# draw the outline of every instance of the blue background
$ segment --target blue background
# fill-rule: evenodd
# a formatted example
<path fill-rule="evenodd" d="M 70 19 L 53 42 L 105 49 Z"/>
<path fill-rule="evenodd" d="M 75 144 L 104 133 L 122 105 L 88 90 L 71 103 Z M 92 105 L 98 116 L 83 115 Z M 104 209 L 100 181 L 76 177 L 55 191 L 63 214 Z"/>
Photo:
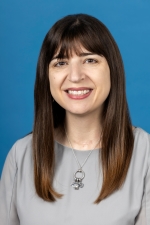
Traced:
<path fill-rule="evenodd" d="M 39 52 L 44 36 L 55 21 L 68 14 L 79 13 L 86 13 L 94 16 L 98 18 L 108 27 L 119 46 L 124 62 L 126 74 L 127 91 L 127 95 L 132 121 L 134 125 L 141 127 L 150 133 L 150 1 L 146 0 L 102 0 L 97 0 L 93 1 L 85 0 L 76 1 L 68 0 L 28 0 L 24 1 L 20 0 L 6 0 L 0 2 L 0 55 L 0 75 L 1 79 L 0 86 L 0 174 L 2 169 L 5 158 L 9 150 L 14 142 L 28 133 L 32 130 L 33 122 L 33 92 L 35 76 L 35 70 Z"/>

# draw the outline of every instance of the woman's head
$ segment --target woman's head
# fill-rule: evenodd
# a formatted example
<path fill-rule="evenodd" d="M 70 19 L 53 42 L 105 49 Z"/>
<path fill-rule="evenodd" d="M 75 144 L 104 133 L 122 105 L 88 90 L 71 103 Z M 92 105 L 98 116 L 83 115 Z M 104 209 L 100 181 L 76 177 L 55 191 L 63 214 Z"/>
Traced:
<path fill-rule="evenodd" d="M 76 14 L 67 16 L 56 22 L 53 26 L 49 31 L 46 36 L 43 43 L 40 54 L 37 69 L 37 73 L 35 89 L 35 100 L 39 108 L 35 110 L 46 110 L 45 107 L 48 108 L 47 104 L 52 107 L 54 120 L 54 125 L 59 127 L 59 123 L 63 122 L 65 112 L 62 107 L 57 104 L 56 102 L 52 104 L 51 97 L 49 81 L 48 77 L 49 69 L 49 65 L 53 57 L 57 55 L 58 58 L 70 57 L 75 52 L 78 56 L 82 51 L 82 47 L 88 51 L 104 57 L 107 61 L 110 71 L 110 75 L 111 89 L 105 105 L 103 114 L 104 118 L 108 112 L 109 115 L 111 110 L 112 117 L 116 112 L 117 104 L 124 101 L 125 88 L 124 81 L 124 73 L 122 61 L 118 48 L 112 36 L 104 24 L 97 19 L 91 16 L 83 14 Z M 107 106 L 110 106 L 110 111 Z M 36 100 L 38 95 L 38 100 Z"/>
<path fill-rule="evenodd" d="M 124 74 L 124 70 L 121 56 L 117 45 L 107 28 L 98 20 L 91 16 L 83 14 L 78 14 L 76 15 L 69 15 L 56 22 L 47 34 L 43 42 L 37 66 L 37 70 L 34 95 L 35 97 L 35 117 L 33 133 L 34 168 L 35 186 L 39 196 L 48 201 L 55 201 L 55 199 L 62 196 L 53 189 L 53 181 L 55 165 L 54 140 L 54 128 L 59 127 L 64 123 L 65 115 L 65 111 L 57 102 L 53 101 L 50 89 L 49 76 L 51 72 L 49 67 L 53 58 L 57 56 L 60 60 L 65 57 L 70 58 L 74 55 L 78 56 L 84 51 L 96 54 L 107 61 L 104 63 L 108 65 L 110 80 L 110 89 L 107 97 L 103 105 L 102 115 L 101 119 L 103 128 L 101 141 L 103 151 L 101 151 L 101 163 L 103 170 L 103 183 L 100 195 L 94 203 L 98 203 L 116 190 L 121 187 L 126 177 L 132 154 L 133 146 L 133 135 L 131 123 L 126 100 Z"/>

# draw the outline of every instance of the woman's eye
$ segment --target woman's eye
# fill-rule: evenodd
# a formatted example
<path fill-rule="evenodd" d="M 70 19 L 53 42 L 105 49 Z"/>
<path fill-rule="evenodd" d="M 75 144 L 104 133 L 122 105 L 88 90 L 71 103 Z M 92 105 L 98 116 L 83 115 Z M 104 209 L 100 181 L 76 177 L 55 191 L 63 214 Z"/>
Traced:
<path fill-rule="evenodd" d="M 63 66 L 67 64 L 67 62 L 61 61 L 56 63 L 55 62 L 55 67 L 59 67 Z"/>
<path fill-rule="evenodd" d="M 86 59 L 85 63 L 97 63 L 97 60 L 93 59 Z"/>

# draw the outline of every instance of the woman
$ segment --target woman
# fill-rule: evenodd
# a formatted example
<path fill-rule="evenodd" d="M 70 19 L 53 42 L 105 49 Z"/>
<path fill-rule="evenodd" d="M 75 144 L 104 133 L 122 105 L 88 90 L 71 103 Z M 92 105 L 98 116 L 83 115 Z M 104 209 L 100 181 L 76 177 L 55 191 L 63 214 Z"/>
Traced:
<path fill-rule="evenodd" d="M 0 212 L 1 224 L 6 225 L 33 225 L 63 224 L 68 225 L 83 224 L 127 225 L 150 225 L 150 136 L 140 128 L 133 128 L 130 121 L 126 99 L 123 63 L 117 45 L 107 28 L 97 19 L 88 15 L 79 14 L 67 16 L 55 23 L 46 36 L 43 43 L 38 61 L 35 88 L 35 117 L 33 133 L 16 142 L 7 157 L 2 176 L 0 192 Z"/>

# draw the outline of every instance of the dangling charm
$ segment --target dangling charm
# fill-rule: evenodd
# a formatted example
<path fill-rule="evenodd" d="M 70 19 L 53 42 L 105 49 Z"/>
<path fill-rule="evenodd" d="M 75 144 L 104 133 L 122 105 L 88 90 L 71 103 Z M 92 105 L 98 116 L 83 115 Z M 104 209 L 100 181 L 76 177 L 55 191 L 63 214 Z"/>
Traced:
<path fill-rule="evenodd" d="M 84 183 L 83 185 L 82 180 L 84 179 L 85 175 L 84 171 L 81 169 L 80 169 L 76 171 L 74 175 L 74 181 L 71 185 L 75 190 L 79 190 L 79 188 L 83 188 L 84 187 Z M 77 173 L 82 173 L 82 176 L 81 177 L 77 177 L 77 175 L 76 177 Z"/>

